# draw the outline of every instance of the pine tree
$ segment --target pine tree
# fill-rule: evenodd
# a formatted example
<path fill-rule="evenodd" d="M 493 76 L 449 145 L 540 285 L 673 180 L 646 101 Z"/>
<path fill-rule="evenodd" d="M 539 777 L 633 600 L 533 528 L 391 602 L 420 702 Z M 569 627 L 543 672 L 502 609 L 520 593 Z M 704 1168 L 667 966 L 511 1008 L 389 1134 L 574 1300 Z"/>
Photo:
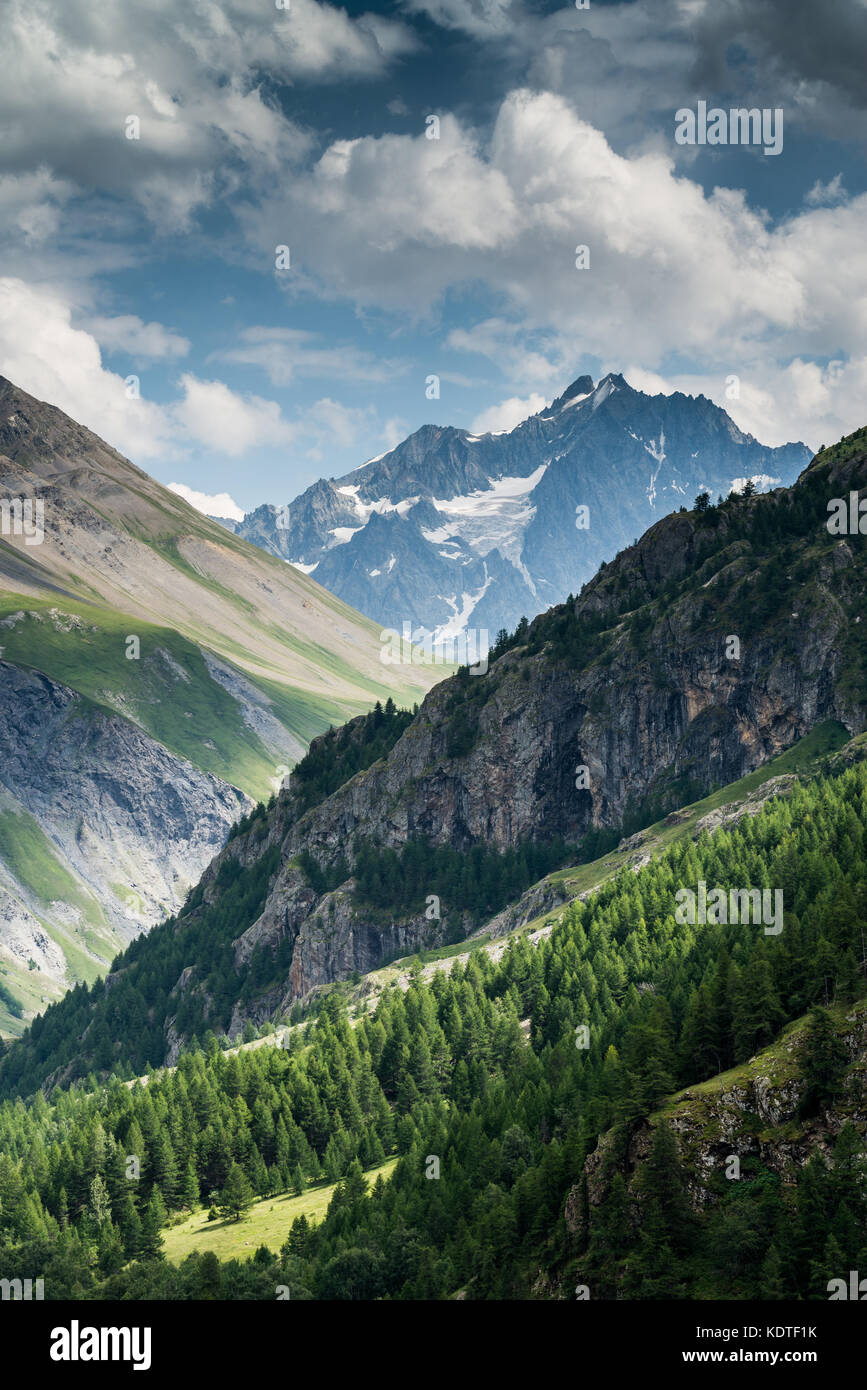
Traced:
<path fill-rule="evenodd" d="M 110 1202 L 107 1187 L 101 1174 L 97 1173 L 92 1181 L 90 1190 L 89 1213 L 96 1226 L 100 1227 L 109 1220 L 110 1212 Z"/>
<path fill-rule="evenodd" d="M 160 1256 L 162 1251 L 163 1240 L 161 1232 L 166 1220 L 166 1207 L 158 1188 L 154 1187 L 141 1222 L 140 1255 L 145 1258 L 154 1258 Z"/>
<path fill-rule="evenodd" d="M 741 975 L 740 985 L 735 999 L 734 1018 L 737 1058 L 744 1060 L 772 1041 L 780 1024 L 785 1017 L 777 992 L 770 963 L 766 956 L 755 952 Z"/>
<path fill-rule="evenodd" d="M 219 1207 L 221 1214 L 238 1222 L 254 1200 L 253 1189 L 243 1170 L 237 1163 L 233 1162 L 220 1196 Z"/>
<path fill-rule="evenodd" d="M 358 1200 L 365 1195 L 368 1185 L 361 1168 L 359 1161 L 356 1157 L 351 1162 L 341 1185 L 343 1197 L 347 1204 Z"/>
<path fill-rule="evenodd" d="M 668 1122 L 661 1122 L 654 1127 L 650 1150 L 636 1182 L 636 1189 L 640 1204 L 642 1229 L 650 1239 L 667 1243 L 676 1254 L 685 1253 L 691 1246 L 695 1231 L 695 1218 L 690 1205 L 676 1139 Z"/>
<path fill-rule="evenodd" d="M 191 1211 L 196 1207 L 200 1199 L 199 1186 L 194 1165 L 191 1159 L 186 1167 L 182 1183 L 180 1196 L 182 1205 L 187 1209 Z"/>
<path fill-rule="evenodd" d="M 774 1300 L 783 1300 L 786 1296 L 783 1272 L 783 1263 L 777 1246 L 772 1243 L 769 1247 L 761 1266 L 759 1281 L 759 1291 L 761 1299 Z"/>
<path fill-rule="evenodd" d="M 142 1245 L 142 1223 L 132 1198 L 129 1194 L 125 1200 L 120 1220 L 120 1230 L 125 1257 L 129 1260 L 135 1259 L 140 1252 Z"/>
<path fill-rule="evenodd" d="M 848 1055 L 845 1046 L 836 1033 L 833 1019 L 825 1008 L 817 1007 L 812 1010 L 806 1034 L 803 1062 L 803 1073 L 805 1088 L 798 1112 L 803 1117 L 814 1115 L 828 1108 L 840 1092 L 848 1060 Z"/>

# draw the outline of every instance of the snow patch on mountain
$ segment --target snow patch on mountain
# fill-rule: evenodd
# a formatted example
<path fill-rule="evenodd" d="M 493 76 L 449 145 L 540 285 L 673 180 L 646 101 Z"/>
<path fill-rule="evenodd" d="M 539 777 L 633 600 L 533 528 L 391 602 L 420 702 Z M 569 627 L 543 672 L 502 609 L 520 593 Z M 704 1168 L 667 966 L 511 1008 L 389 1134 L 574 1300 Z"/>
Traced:
<path fill-rule="evenodd" d="M 482 557 L 497 549 L 513 563 L 519 562 L 524 532 L 535 514 L 535 508 L 528 502 L 529 496 L 541 480 L 550 464 L 546 461 L 539 465 L 529 477 L 506 476 L 490 480 L 490 488 L 450 499 L 434 499 L 435 509 L 449 517 L 451 526 L 424 533 L 426 538 L 441 543 L 452 537 L 460 538 Z"/>
<path fill-rule="evenodd" d="M 456 596 L 440 596 L 453 610 L 453 615 L 446 623 L 438 626 L 434 633 L 434 647 L 445 640 L 457 638 L 467 627 L 471 616 L 491 584 L 491 578 L 485 564 L 484 569 L 484 582 L 477 592 L 470 594 L 462 592 L 460 609 L 458 605 Z"/>
<path fill-rule="evenodd" d="M 563 404 L 560 409 L 561 413 L 571 409 L 579 405 L 592 396 L 593 392 L 588 392 L 577 395 Z"/>
<path fill-rule="evenodd" d="M 329 534 L 335 538 L 333 544 L 340 545 L 348 543 L 352 538 L 356 534 L 363 528 L 359 527 L 354 528 L 350 527 L 339 527 L 330 529 Z"/>
<path fill-rule="evenodd" d="M 652 507 L 655 503 L 656 493 L 656 481 L 662 465 L 666 458 L 665 447 L 665 431 L 661 429 L 658 445 L 655 440 L 651 440 L 650 444 L 644 443 L 644 448 L 658 464 L 656 470 L 652 473 L 647 491 L 648 499 Z"/>
<path fill-rule="evenodd" d="M 588 374 L 575 379 L 557 399 L 511 429 L 478 432 L 427 423 L 390 450 L 341 478 L 316 483 L 286 509 L 285 524 L 273 523 L 273 541 L 266 536 L 270 518 L 266 507 L 232 528 L 297 565 L 357 609 L 391 627 L 407 612 L 428 634 L 459 634 L 461 624 L 514 628 L 522 613 L 529 617 L 577 592 L 598 567 L 644 529 L 649 519 L 686 504 L 699 492 L 726 493 L 751 479 L 757 490 L 793 480 L 810 456 L 800 443 L 770 450 L 736 428 L 726 412 L 703 397 L 650 395 L 634 390 L 622 376 L 612 372 L 596 384 Z M 588 506 L 594 523 L 588 532 L 575 532 L 576 506 Z"/>
<path fill-rule="evenodd" d="M 616 384 L 609 378 L 601 382 L 592 394 L 593 399 L 592 410 L 595 412 L 608 398 L 616 389 Z"/>

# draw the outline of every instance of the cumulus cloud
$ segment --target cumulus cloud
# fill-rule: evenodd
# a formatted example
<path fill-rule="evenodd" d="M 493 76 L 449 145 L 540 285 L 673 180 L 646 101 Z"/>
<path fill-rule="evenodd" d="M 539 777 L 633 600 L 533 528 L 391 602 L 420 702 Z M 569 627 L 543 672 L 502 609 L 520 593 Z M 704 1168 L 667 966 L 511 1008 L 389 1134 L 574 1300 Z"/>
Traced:
<path fill-rule="evenodd" d="M 175 458 L 193 448 L 206 449 L 219 455 L 239 458 L 261 448 L 295 445 L 311 450 L 311 456 L 321 456 L 329 446 L 350 447 L 376 422 L 374 409 L 349 407 L 327 396 L 315 402 L 291 420 L 285 418 L 277 402 L 254 394 L 239 393 L 220 380 L 205 380 L 188 371 L 179 376 L 177 398 L 160 403 L 146 399 L 145 381 L 140 397 L 129 393 L 127 378 L 104 367 L 97 338 L 87 330 L 73 326 L 73 309 L 58 289 L 30 285 L 11 276 L 0 278 L 0 373 L 31 394 L 58 406 L 136 462 Z M 158 324 L 145 325 L 136 319 L 117 334 L 131 345 L 142 339 L 153 355 L 175 356 L 182 342 Z"/>
<path fill-rule="evenodd" d="M 0 372 L 29 393 L 55 404 L 137 462 L 172 455 L 192 444 L 205 445 L 223 454 L 236 455 L 262 444 L 286 443 L 293 437 L 290 425 L 282 418 L 278 404 L 255 397 L 242 397 L 219 381 L 201 381 L 189 372 L 180 381 L 182 396 L 175 402 L 159 403 L 129 393 L 127 378 L 103 366 L 99 344 L 94 334 L 72 325 L 72 310 L 59 291 L 6 277 L 0 279 Z M 151 346 L 166 346 L 160 334 L 153 331 Z M 143 329 L 161 329 L 161 325 L 139 325 Z"/>
<path fill-rule="evenodd" d="M 681 392 L 694 395 L 703 394 L 725 409 L 743 431 L 772 446 L 800 439 L 813 449 L 835 441 L 863 423 L 862 404 L 867 386 L 867 360 L 863 357 L 850 361 L 834 360 L 822 365 L 798 357 L 781 365 L 768 361 L 755 361 L 742 375 L 701 372 L 662 375 L 632 363 L 622 370 L 629 384 L 650 394 Z"/>
<path fill-rule="evenodd" d="M 64 205 L 73 193 L 73 186 L 67 181 L 57 179 L 48 168 L 42 167 L 26 173 L 0 175 L 0 224 L 5 240 L 10 237 L 20 238 L 27 247 L 39 246 L 57 232 Z"/>
<path fill-rule="evenodd" d="M 862 56 L 867 46 L 867 7 L 862 0 L 827 0 L 818 19 L 815 0 L 642 0 L 609 0 L 578 9 L 570 1 L 543 14 L 530 0 L 405 0 L 405 8 L 493 47 L 510 85 L 527 84 L 564 95 L 579 106 L 583 116 L 615 139 L 635 143 L 647 142 L 649 130 L 660 130 L 677 107 L 717 93 L 730 94 L 736 105 L 785 106 L 786 121 L 836 139 L 862 140 L 867 132 L 867 115 Z M 692 153 L 682 150 L 680 159 L 687 164 Z"/>
<path fill-rule="evenodd" d="M 533 393 L 528 399 L 512 397 L 483 411 L 476 417 L 471 426 L 471 433 L 475 434 L 496 433 L 510 430 L 532 415 L 538 413 L 546 404 L 546 397 Z"/>
<path fill-rule="evenodd" d="M 692 22 L 697 53 L 697 78 L 725 88 L 736 68 L 758 71 L 767 90 L 774 89 L 816 126 L 826 126 L 839 137 L 838 119 L 845 108 L 853 111 L 867 107 L 863 76 L 863 55 L 867 46 L 867 7 L 859 0 L 825 0 L 819 17 L 813 0 L 718 0 L 695 8 Z M 732 43 L 736 35 L 739 53 L 733 56 Z M 749 65 L 743 62 L 744 51 L 753 59 Z"/>
<path fill-rule="evenodd" d="M 134 459 L 152 458 L 171 447 L 174 431 L 164 408 L 143 398 L 131 397 L 125 385 L 125 378 L 103 367 L 99 346 L 92 334 L 72 326 L 72 309 L 57 290 L 29 285 L 14 277 L 1 277 L 0 282 L 0 372 L 24 390 L 56 405 Z"/>
<path fill-rule="evenodd" d="M 369 426 L 374 413 L 371 407 L 347 407 L 327 396 L 315 402 L 304 415 L 299 428 L 320 444 L 335 443 L 339 446 L 348 448 L 355 444 L 363 429 Z"/>
<path fill-rule="evenodd" d="M 178 6 L 174 0 L 153 0 L 145 7 L 120 0 L 64 0 L 60 5 L 38 0 L 9 0 L 0 10 L 0 46 L 4 55 L 4 79 L 0 89 L 0 121 L 4 130 L 2 159 L 11 172 L 48 165 L 55 176 L 81 189 L 126 195 L 138 203 L 161 231 L 184 230 L 197 210 L 242 181 L 254 188 L 307 153 L 311 140 L 262 89 L 261 73 L 281 82 L 379 77 L 395 60 L 416 46 L 411 30 L 402 22 L 367 13 L 351 19 L 344 10 L 316 0 L 294 0 L 290 10 L 244 0 Z"/>
<path fill-rule="evenodd" d="M 508 379 L 557 395 L 564 382 L 577 375 L 573 344 L 557 342 L 551 333 L 531 333 L 519 322 L 493 317 L 481 321 L 466 328 L 456 328 L 449 331 L 446 341 L 448 346 L 458 351 L 484 356 L 500 369 Z"/>
<path fill-rule="evenodd" d="M 124 315 L 112 317 L 99 317 L 89 320 L 87 327 L 105 350 L 127 352 L 131 357 L 157 359 L 168 359 L 186 356 L 190 348 L 189 340 L 176 334 L 157 322 L 145 323 L 136 315 Z"/>
<path fill-rule="evenodd" d="M 168 484 L 168 489 L 184 499 L 200 512 L 206 515 L 242 522 L 245 514 L 228 492 L 211 495 L 193 489 L 182 483 L 174 482 Z"/>
<path fill-rule="evenodd" d="M 263 445 L 287 445 L 293 439 L 293 428 L 283 417 L 278 404 L 254 395 L 242 396 L 218 380 L 201 380 L 191 373 L 185 373 L 181 379 L 184 397 L 173 409 L 174 417 L 189 436 L 216 451 L 236 457 Z"/>
<path fill-rule="evenodd" d="M 501 104 L 491 130 L 440 112 L 440 139 L 422 133 L 334 140 L 325 146 L 283 113 L 263 75 L 282 85 L 380 77 L 417 44 L 404 22 L 309 0 L 11 0 L 0 11 L 0 232 L 15 244 L 0 299 L 0 356 L 10 375 L 145 460 L 196 441 L 237 457 L 260 445 L 321 449 L 370 425 L 328 396 L 303 417 L 286 421 L 276 403 L 188 372 L 168 404 L 128 399 L 121 376 L 106 369 L 99 350 L 127 352 L 132 359 L 182 360 L 190 344 L 171 329 L 130 315 L 86 319 L 70 313 L 70 295 L 46 283 L 69 283 L 50 258 L 74 206 L 93 236 L 89 270 L 114 268 L 119 195 L 143 208 L 159 232 L 183 231 L 218 197 L 231 198 L 249 245 L 262 266 L 292 231 L 293 283 L 365 308 L 436 321 L 441 305 L 479 288 L 495 310 L 447 335 L 451 350 L 483 356 L 499 365 L 508 406 L 551 395 L 592 361 L 623 370 L 625 345 L 642 372 L 671 388 L 687 380 L 670 365 L 694 363 L 689 380 L 768 442 L 800 436 L 813 443 L 858 424 L 859 394 L 867 376 L 867 198 L 849 196 L 840 175 L 815 183 L 802 208 L 776 225 L 742 191 L 723 187 L 707 192 L 685 173 L 691 153 L 648 133 L 657 117 L 717 83 L 752 82 L 757 62 L 732 63 L 729 39 L 738 32 L 745 52 L 757 60 L 789 115 L 842 137 L 857 126 L 841 113 L 865 114 L 860 59 L 867 6 L 830 0 L 817 25 L 812 0 L 648 0 L 542 13 L 519 0 L 405 0 L 404 11 L 493 44 L 503 74 L 525 75 Z M 261 369 L 276 386 L 305 376 L 381 382 L 398 369 L 350 345 L 331 345 L 298 329 L 243 329 L 229 350 L 208 361 Z M 575 269 L 575 246 L 590 247 L 590 270 Z M 742 383 L 737 399 L 725 397 L 725 380 L 735 373 Z M 138 118 L 139 140 L 125 138 L 128 118 Z M 10 272 L 30 263 L 22 288 Z"/>
<path fill-rule="evenodd" d="M 382 441 L 388 450 L 392 449 L 406 437 L 409 431 L 409 425 L 405 420 L 399 417 L 390 417 L 385 423 L 382 434 Z"/>
<path fill-rule="evenodd" d="M 730 373 L 755 382 L 757 394 L 777 391 L 793 415 L 785 437 L 810 437 L 835 415 L 851 428 L 858 422 L 856 397 L 845 402 L 838 392 L 867 357 L 867 248 L 863 236 L 867 197 L 844 198 L 834 206 L 809 206 L 776 225 L 740 191 L 718 187 L 710 193 L 677 171 L 671 154 L 650 149 L 622 156 L 560 96 L 520 89 L 505 98 L 488 142 L 449 117 L 442 120 L 440 141 L 409 135 L 335 142 L 287 195 L 279 194 L 247 231 L 273 245 L 277 228 L 291 223 L 306 273 L 361 305 L 386 305 L 416 314 L 430 311 L 448 290 L 481 282 L 509 310 L 495 319 L 450 334 L 450 345 L 480 352 L 513 368 L 514 386 L 542 390 L 556 385 L 549 373 L 580 353 L 622 368 L 625 348 L 647 371 L 662 371 L 673 356 L 692 357 L 697 376 L 723 384 Z M 819 369 L 821 389 L 807 389 L 806 363 L 812 358 L 843 364 Z M 590 269 L 575 269 L 575 246 L 590 247 Z M 532 367 L 533 382 L 519 375 L 522 359 Z"/>
<path fill-rule="evenodd" d="M 447 28 L 459 29 L 477 38 L 487 39 L 513 36 L 517 23 L 527 17 L 521 0 L 404 0 L 407 11 L 425 14 L 436 23 Z"/>
<path fill-rule="evenodd" d="M 452 279 L 483 272 L 487 257 L 519 230 L 520 214 L 504 173 L 484 158 L 478 138 L 450 115 L 440 118 L 440 140 L 427 140 L 424 134 L 334 141 L 306 174 L 299 174 L 288 187 L 256 206 L 238 210 L 246 234 L 262 255 L 271 254 L 285 227 L 293 226 L 293 265 L 312 283 L 332 294 L 343 294 L 382 308 L 425 310 Z"/>

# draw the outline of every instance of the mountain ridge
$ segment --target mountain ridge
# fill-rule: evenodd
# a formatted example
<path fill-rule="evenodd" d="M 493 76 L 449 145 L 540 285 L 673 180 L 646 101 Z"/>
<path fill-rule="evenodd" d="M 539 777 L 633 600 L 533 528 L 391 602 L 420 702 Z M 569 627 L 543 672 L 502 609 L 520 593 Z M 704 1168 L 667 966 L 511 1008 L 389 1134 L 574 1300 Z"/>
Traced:
<path fill-rule="evenodd" d="M 867 484 L 867 453 L 855 436 L 818 459 L 793 488 L 668 516 L 598 573 L 577 598 L 522 626 L 495 651 L 487 674 L 473 678 L 466 669 L 434 688 L 388 752 L 309 807 L 291 776 L 272 809 L 256 818 L 212 862 L 179 919 L 160 927 L 168 1001 L 153 1061 L 176 1055 L 190 1036 L 208 1026 L 237 1035 L 246 1017 L 277 1017 L 322 984 L 376 968 L 385 959 L 466 935 L 475 902 L 484 904 L 536 844 L 556 856 L 588 844 L 597 854 L 600 833 L 619 838 L 714 787 L 734 782 L 830 719 L 854 736 L 867 727 L 863 649 L 857 627 L 867 590 L 867 564 L 857 540 L 832 536 L 827 524 L 829 501 Z M 243 919 L 228 909 L 227 886 L 254 903 Z M 205 931 L 213 943 L 208 961 L 196 957 L 194 944 Z M 431 916 L 415 905 L 418 891 L 437 909 Z M 737 654 L 729 651 L 731 636 L 739 631 Z"/>
<path fill-rule="evenodd" d="M 596 384 L 588 375 L 577 378 L 550 404 L 510 430 L 476 435 L 449 425 L 424 424 L 398 445 L 339 478 L 319 480 L 287 506 L 261 505 L 230 528 L 295 565 L 390 629 L 404 622 L 444 639 L 477 624 L 492 635 L 563 600 L 654 519 L 705 490 L 726 495 L 738 480 L 756 476 L 762 485 L 790 482 L 811 455 L 803 443 L 767 448 L 739 429 L 725 412 L 706 397 L 650 395 L 634 390 L 620 373 L 609 373 Z M 577 527 L 578 507 L 587 509 L 586 526 Z"/>
<path fill-rule="evenodd" d="M 90 980 L 131 937 L 177 909 L 242 812 L 275 789 L 317 733 L 393 695 L 410 705 L 431 683 L 422 668 L 390 669 L 381 662 L 375 626 L 301 574 L 208 520 L 85 427 L 0 377 L 0 640 L 0 725 L 4 751 L 0 785 L 6 817 L 0 852 L 0 1027 L 13 1033 L 27 1016 L 78 979 Z M 50 719 L 55 744 L 46 748 L 39 725 L 44 689 L 68 715 Z M 12 870 L 27 860 L 29 846 L 45 880 L 41 885 Z M 16 692 L 33 728 L 24 727 L 11 705 Z M 37 794 L 39 780 L 54 788 L 54 802 Z"/>

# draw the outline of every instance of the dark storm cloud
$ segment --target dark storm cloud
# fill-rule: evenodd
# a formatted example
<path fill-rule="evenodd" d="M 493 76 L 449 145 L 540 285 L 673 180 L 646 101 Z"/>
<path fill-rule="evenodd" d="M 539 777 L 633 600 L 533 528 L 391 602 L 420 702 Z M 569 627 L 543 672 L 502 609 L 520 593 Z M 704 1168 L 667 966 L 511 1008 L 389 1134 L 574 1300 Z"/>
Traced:
<path fill-rule="evenodd" d="M 800 83 L 816 85 L 836 94 L 841 103 L 862 109 L 867 105 L 867 87 L 864 80 L 864 66 L 867 53 L 867 6 L 858 0 L 780 0 L 714 0 L 695 21 L 694 34 L 697 50 L 695 80 L 720 88 L 728 86 L 738 65 L 738 52 L 745 52 L 753 62 L 761 65 L 764 83 L 773 72 L 793 89 Z"/>

